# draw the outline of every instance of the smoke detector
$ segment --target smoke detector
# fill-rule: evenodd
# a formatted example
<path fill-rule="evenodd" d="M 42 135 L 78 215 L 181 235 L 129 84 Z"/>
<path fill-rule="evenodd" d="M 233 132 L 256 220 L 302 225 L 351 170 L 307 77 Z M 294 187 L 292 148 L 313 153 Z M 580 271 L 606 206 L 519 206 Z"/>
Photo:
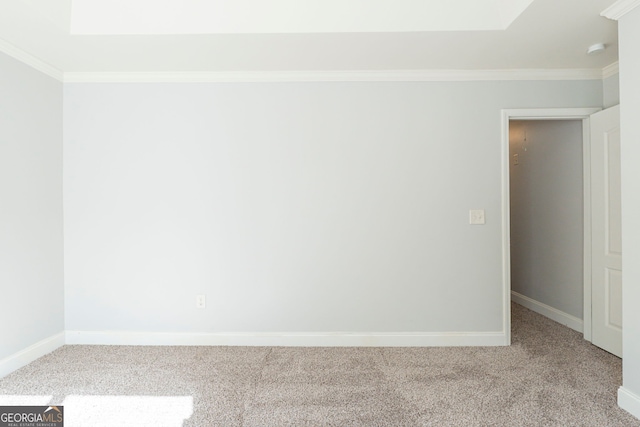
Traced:
<path fill-rule="evenodd" d="M 590 55 L 595 55 L 600 53 L 604 51 L 606 48 L 605 44 L 601 43 L 597 43 L 590 46 L 587 50 L 587 54 Z"/>

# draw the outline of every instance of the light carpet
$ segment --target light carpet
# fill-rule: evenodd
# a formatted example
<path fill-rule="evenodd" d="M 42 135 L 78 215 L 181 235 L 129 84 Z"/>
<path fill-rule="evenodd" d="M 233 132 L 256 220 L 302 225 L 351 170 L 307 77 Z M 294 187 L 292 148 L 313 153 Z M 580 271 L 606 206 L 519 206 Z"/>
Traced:
<path fill-rule="evenodd" d="M 506 426 L 640 426 L 640 421 L 616 406 L 616 394 L 621 382 L 621 360 L 583 340 L 580 334 L 514 303 L 512 314 L 512 345 L 508 347 L 438 348 L 324 348 L 65 346 L 0 380 L 0 403 L 31 396 L 65 406 L 66 427 L 128 426 Z"/>

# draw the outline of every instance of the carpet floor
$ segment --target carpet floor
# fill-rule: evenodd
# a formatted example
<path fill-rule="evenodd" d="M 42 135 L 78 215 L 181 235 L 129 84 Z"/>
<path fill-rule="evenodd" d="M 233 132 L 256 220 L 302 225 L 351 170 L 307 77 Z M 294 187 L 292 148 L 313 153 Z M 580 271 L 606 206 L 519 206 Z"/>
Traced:
<path fill-rule="evenodd" d="M 512 345 L 508 347 L 424 348 L 326 348 L 65 346 L 0 380 L 0 404 L 64 404 L 65 427 L 132 426 L 527 426 L 640 426 L 640 421 L 616 406 L 617 389 L 621 384 L 621 360 L 583 340 L 580 334 L 514 303 L 512 311 Z"/>

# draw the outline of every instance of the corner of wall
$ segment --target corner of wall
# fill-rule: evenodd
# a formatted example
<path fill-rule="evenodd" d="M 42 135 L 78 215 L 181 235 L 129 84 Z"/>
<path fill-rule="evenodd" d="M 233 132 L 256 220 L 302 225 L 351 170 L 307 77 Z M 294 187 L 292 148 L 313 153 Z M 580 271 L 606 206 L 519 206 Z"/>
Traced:
<path fill-rule="evenodd" d="M 0 378 L 1 378 L 23 367 L 41 357 L 59 348 L 65 344 L 65 332 L 61 332 L 38 342 L 19 352 L 0 360 Z"/>
<path fill-rule="evenodd" d="M 618 391 L 618 404 L 621 408 L 625 410 L 634 416 L 640 419 L 640 397 L 627 389 L 621 386 Z"/>

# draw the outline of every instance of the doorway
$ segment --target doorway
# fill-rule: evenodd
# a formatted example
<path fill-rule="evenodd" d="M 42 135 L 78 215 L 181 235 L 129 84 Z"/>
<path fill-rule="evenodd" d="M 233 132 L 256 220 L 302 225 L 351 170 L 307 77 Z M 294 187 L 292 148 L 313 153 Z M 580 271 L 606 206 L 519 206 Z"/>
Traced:
<path fill-rule="evenodd" d="M 511 299 L 517 303 L 583 334 L 584 268 L 584 228 L 583 131 L 582 120 L 514 120 L 509 123 L 510 139 L 509 143 L 510 173 Z"/>
<path fill-rule="evenodd" d="M 511 210 L 510 177 L 512 157 L 510 151 L 510 122 L 515 121 L 533 121 L 548 120 L 579 121 L 582 128 L 583 198 L 583 248 L 583 267 L 584 283 L 590 282 L 591 264 L 590 207 L 590 172 L 589 117 L 601 109 L 595 108 L 579 108 L 575 109 L 544 109 L 502 110 L 502 230 L 503 240 L 502 244 L 503 260 L 503 323 L 506 345 L 510 345 L 512 284 L 511 275 Z M 585 292 L 583 299 L 584 332 L 585 338 L 590 339 L 591 295 Z"/>

